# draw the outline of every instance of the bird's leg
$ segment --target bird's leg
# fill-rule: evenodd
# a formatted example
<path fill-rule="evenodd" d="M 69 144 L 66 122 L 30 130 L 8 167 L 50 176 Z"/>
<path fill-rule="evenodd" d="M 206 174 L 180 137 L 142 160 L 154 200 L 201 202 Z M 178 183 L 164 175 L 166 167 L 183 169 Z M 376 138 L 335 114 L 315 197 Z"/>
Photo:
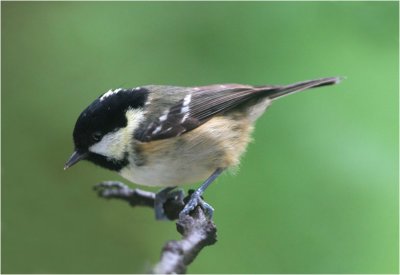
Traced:
<path fill-rule="evenodd" d="M 155 216 L 157 220 L 166 220 L 170 219 L 166 214 L 164 209 L 164 205 L 167 201 L 168 199 L 172 199 L 177 201 L 181 201 L 183 205 L 183 201 L 184 195 L 183 190 L 179 189 L 172 192 L 171 191 L 177 187 L 166 187 L 158 192 L 155 196 L 154 204 Z"/>
<path fill-rule="evenodd" d="M 217 168 L 209 178 L 195 191 L 194 191 L 189 200 L 182 211 L 180 212 L 179 217 L 181 219 L 185 216 L 190 214 L 190 212 L 196 208 L 196 206 L 200 205 L 203 209 L 206 215 L 210 218 L 212 218 L 212 217 L 214 210 L 211 205 L 210 205 L 204 201 L 201 197 L 204 192 L 207 188 L 224 170 L 224 168 Z"/>

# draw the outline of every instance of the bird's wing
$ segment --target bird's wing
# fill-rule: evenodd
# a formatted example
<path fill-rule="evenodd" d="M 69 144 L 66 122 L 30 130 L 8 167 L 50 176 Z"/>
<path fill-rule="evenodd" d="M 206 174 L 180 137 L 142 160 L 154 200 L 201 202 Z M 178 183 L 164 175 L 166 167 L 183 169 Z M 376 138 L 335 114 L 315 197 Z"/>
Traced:
<path fill-rule="evenodd" d="M 145 119 L 140 126 L 134 133 L 136 139 L 144 142 L 168 138 L 181 135 L 198 127 L 214 116 L 230 110 L 235 107 L 250 100 L 262 97 L 267 97 L 274 100 L 290 94 L 312 88 L 336 84 L 341 81 L 342 77 L 330 77 L 300 82 L 289 85 L 279 86 L 253 86 L 237 84 L 232 84 L 214 85 L 188 88 L 178 87 L 152 86 L 152 104 L 146 107 Z"/>
<path fill-rule="evenodd" d="M 214 116 L 229 110 L 249 100 L 258 96 L 260 91 L 266 91 L 268 87 L 257 88 L 252 86 L 236 84 L 226 84 L 222 85 L 214 85 L 199 87 L 185 88 L 171 87 L 162 93 L 158 92 L 155 96 L 160 96 L 160 104 L 154 102 L 144 111 L 148 114 L 158 114 L 155 116 L 149 116 L 145 114 L 146 119 L 142 123 L 134 135 L 137 140 L 144 142 L 155 140 L 164 139 L 181 135 L 198 127 Z M 174 104 L 171 102 L 169 106 L 165 106 L 165 99 L 175 98 Z M 155 110 L 151 110 L 156 106 L 162 106 L 161 101 L 164 105 L 161 109 Z M 181 94 L 177 101 L 176 98 L 177 94 Z M 152 100 L 157 101 L 156 97 Z M 274 86 L 269 87 L 274 88 Z"/>

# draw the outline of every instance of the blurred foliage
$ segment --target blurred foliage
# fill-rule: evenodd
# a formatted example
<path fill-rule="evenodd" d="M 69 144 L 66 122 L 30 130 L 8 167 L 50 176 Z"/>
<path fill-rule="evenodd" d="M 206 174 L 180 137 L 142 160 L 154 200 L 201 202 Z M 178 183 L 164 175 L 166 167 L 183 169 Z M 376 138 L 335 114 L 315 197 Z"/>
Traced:
<path fill-rule="evenodd" d="M 120 176 L 85 162 L 66 172 L 61 168 L 73 149 L 71 134 L 77 115 L 97 96 L 110 88 L 131 87 L 147 84 L 203 85 L 214 83 L 283 84 L 315 78 L 340 75 L 348 77 L 342 84 L 287 97 L 275 103 L 259 121 L 251 144 L 236 175 L 225 174 L 206 193 L 205 198 L 216 208 L 215 219 L 218 226 L 219 242 L 203 251 L 188 272 L 211 273 L 398 273 L 398 59 L 398 2 L 69 2 L 2 2 L 2 273 L 122 273 L 145 272 L 157 260 L 164 241 L 179 237 L 172 222 L 156 222 L 150 209 L 133 209 L 121 202 L 100 200 L 91 189 L 92 185 L 103 180 L 121 180 Z"/>

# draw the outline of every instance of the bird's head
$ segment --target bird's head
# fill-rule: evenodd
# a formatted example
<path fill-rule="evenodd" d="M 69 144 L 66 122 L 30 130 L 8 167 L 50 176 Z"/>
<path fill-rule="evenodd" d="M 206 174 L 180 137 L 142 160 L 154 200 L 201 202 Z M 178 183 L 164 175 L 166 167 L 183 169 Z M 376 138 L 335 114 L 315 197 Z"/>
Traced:
<path fill-rule="evenodd" d="M 103 167 L 113 170 L 119 170 L 128 163 L 127 156 L 134 130 L 141 121 L 143 114 L 143 108 L 148 95 L 148 90 L 140 87 L 132 89 L 122 89 L 110 90 L 98 98 L 83 111 L 78 118 L 73 133 L 73 138 L 75 147 L 75 151 L 65 165 L 64 169 L 67 169 L 81 160 L 88 160 Z"/>

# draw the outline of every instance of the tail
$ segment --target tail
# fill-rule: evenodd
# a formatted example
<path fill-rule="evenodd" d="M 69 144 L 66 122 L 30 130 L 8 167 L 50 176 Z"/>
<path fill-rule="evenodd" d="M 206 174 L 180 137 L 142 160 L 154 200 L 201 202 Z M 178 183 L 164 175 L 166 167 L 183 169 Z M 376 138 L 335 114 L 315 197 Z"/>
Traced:
<path fill-rule="evenodd" d="M 344 78 L 345 77 L 331 77 L 329 78 L 325 78 L 300 82 L 293 84 L 285 86 L 277 86 L 273 87 L 269 86 L 265 86 L 266 90 L 264 95 L 268 97 L 273 100 L 294 93 L 306 90 L 307 89 L 325 86 L 337 84 L 341 82 Z M 256 88 L 263 88 L 263 86 L 259 86 Z"/>

